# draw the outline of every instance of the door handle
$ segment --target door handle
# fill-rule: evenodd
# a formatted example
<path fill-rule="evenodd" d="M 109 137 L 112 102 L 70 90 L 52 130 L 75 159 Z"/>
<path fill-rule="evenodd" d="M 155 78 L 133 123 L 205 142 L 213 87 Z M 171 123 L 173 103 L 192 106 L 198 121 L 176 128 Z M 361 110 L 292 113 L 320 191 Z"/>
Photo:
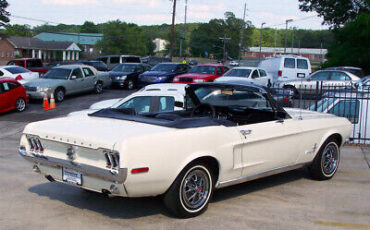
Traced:
<path fill-rule="evenodd" d="M 248 134 L 249 136 L 252 132 L 252 130 L 240 130 L 240 132 L 246 139 Z"/>

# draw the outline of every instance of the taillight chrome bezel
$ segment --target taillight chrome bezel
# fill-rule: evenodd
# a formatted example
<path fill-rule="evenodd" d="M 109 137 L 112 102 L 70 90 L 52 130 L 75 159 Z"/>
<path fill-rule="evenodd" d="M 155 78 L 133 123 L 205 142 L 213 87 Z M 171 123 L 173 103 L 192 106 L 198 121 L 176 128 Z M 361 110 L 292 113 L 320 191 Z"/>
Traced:
<path fill-rule="evenodd" d="M 30 152 L 34 155 L 37 156 L 41 155 L 44 151 L 44 146 L 42 144 L 41 140 L 39 136 L 31 135 L 26 135 L 26 139 L 27 139 Z"/>
<path fill-rule="evenodd" d="M 120 160 L 119 153 L 116 151 L 112 151 L 106 150 L 103 152 L 106 162 L 106 168 L 113 170 L 118 170 L 120 167 Z"/>

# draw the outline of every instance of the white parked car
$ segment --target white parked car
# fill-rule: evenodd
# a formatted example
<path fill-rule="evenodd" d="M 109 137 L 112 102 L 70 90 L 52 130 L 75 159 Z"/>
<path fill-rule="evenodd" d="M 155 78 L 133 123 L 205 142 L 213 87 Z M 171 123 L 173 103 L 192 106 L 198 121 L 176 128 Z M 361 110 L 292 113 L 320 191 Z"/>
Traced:
<path fill-rule="evenodd" d="M 69 113 L 68 116 L 85 115 L 95 112 L 101 109 L 108 108 L 130 108 L 134 109 L 137 114 L 152 112 L 157 112 L 174 111 L 183 109 L 184 103 L 185 92 L 185 88 L 186 84 L 179 84 L 166 83 L 162 84 L 155 84 L 149 85 L 143 88 L 139 91 L 132 94 L 124 98 L 119 98 L 106 100 L 95 103 L 91 105 L 89 109 Z"/>
<path fill-rule="evenodd" d="M 283 110 L 262 87 L 220 83 L 189 84 L 186 89 L 186 110 L 135 115 L 133 109 L 119 109 L 111 108 L 100 110 L 88 116 L 79 116 L 65 117 L 31 123 L 26 126 L 20 141 L 19 152 L 21 156 L 32 164 L 34 171 L 44 174 L 49 181 L 57 181 L 90 190 L 125 197 L 138 197 L 164 195 L 164 203 L 173 214 L 180 217 L 191 217 L 199 215 L 205 211 L 215 189 L 232 185 L 309 165 L 309 171 L 314 178 L 324 180 L 332 178 L 337 170 L 340 160 L 340 149 L 350 134 L 351 124 L 347 119 L 333 115 L 295 109 Z"/>
<path fill-rule="evenodd" d="M 354 86 L 360 79 L 359 77 L 351 73 L 345 71 L 331 70 L 320 70 L 322 71 L 317 71 L 312 74 L 308 79 L 299 81 L 300 80 L 290 81 L 286 81 L 281 84 L 282 88 L 291 89 L 297 94 L 310 94 L 315 93 L 319 90 L 322 91 L 337 90 L 343 88 Z"/>
<path fill-rule="evenodd" d="M 350 140 L 357 144 L 370 144 L 370 122 L 367 121 L 370 117 L 370 104 L 369 89 L 355 92 L 348 91 L 333 93 L 327 93 L 323 99 L 313 104 L 309 108 L 309 110 L 333 114 L 340 117 L 346 117 L 352 124 L 352 131 L 350 136 Z"/>
<path fill-rule="evenodd" d="M 311 65 L 309 59 L 305 57 L 292 55 L 283 55 L 271 57 L 261 61 L 258 66 L 258 67 L 266 70 L 272 77 L 273 84 L 281 81 L 305 79 L 311 74 Z"/>
<path fill-rule="evenodd" d="M 230 61 L 229 65 L 232 66 L 239 66 L 239 63 L 238 62 L 233 60 L 234 61 Z"/>
<path fill-rule="evenodd" d="M 14 79 L 18 81 L 19 83 L 24 84 L 28 82 L 39 78 L 39 73 L 35 72 L 32 72 L 29 70 L 19 66 L 0 66 L 0 77 L 9 77 Z"/>
<path fill-rule="evenodd" d="M 264 86 L 268 86 L 271 82 L 272 79 L 270 75 L 267 74 L 265 70 L 259 68 L 253 67 L 237 67 L 232 69 L 231 69 L 225 73 L 222 77 L 216 79 L 215 81 L 218 82 L 225 82 L 237 80 L 239 81 L 243 81 L 247 83 L 251 83 L 260 85 Z"/>

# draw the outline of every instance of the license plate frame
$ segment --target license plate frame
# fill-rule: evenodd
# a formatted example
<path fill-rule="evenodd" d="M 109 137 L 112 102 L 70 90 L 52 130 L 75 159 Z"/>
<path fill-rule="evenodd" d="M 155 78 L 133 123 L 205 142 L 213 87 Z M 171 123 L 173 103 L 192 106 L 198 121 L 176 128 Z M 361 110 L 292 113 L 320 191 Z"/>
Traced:
<path fill-rule="evenodd" d="M 62 180 L 65 182 L 77 185 L 82 185 L 82 173 L 79 172 L 75 170 L 62 167 Z"/>

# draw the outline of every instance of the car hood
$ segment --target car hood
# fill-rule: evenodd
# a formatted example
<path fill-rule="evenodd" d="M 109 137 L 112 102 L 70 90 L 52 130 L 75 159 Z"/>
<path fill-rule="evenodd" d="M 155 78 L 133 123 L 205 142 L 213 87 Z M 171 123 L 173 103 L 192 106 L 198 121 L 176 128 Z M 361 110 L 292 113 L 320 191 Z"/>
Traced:
<path fill-rule="evenodd" d="M 294 108 L 284 108 L 285 111 L 294 119 L 300 119 L 304 120 L 322 118 L 330 118 L 335 117 L 335 115 L 327 113 L 322 113 L 314 111 L 307 110 Z"/>
<path fill-rule="evenodd" d="M 113 77 L 124 76 L 134 73 L 132 72 L 122 72 L 110 71 L 109 74 L 110 77 Z"/>
<path fill-rule="evenodd" d="M 157 71 L 148 71 L 143 73 L 139 76 L 165 76 L 173 74 L 175 72 L 171 72 Z"/>
<path fill-rule="evenodd" d="M 25 86 L 34 87 L 51 87 L 55 85 L 57 85 L 66 81 L 66 80 L 49 79 L 45 79 L 41 78 L 42 79 L 38 79 L 30 81 L 25 84 Z"/>
<path fill-rule="evenodd" d="M 178 76 L 179 78 L 183 77 L 194 78 L 206 78 L 214 76 L 214 74 L 210 74 L 194 73 L 185 73 L 187 74 L 182 74 Z"/>
<path fill-rule="evenodd" d="M 94 110 L 102 109 L 103 108 L 107 108 L 112 106 L 121 100 L 123 99 L 121 98 L 115 98 L 117 99 L 102 100 L 104 101 L 97 102 L 93 104 L 89 107 L 89 109 Z"/>
<path fill-rule="evenodd" d="M 96 149 L 101 148 L 114 149 L 115 144 L 134 137 L 150 135 L 157 133 L 171 131 L 172 129 L 170 128 L 130 121 L 82 115 L 80 116 L 71 116 L 41 121 L 28 124 L 24 129 L 24 133 L 27 134 L 37 135 L 42 139 L 47 139 L 51 141 L 56 141 Z"/>

